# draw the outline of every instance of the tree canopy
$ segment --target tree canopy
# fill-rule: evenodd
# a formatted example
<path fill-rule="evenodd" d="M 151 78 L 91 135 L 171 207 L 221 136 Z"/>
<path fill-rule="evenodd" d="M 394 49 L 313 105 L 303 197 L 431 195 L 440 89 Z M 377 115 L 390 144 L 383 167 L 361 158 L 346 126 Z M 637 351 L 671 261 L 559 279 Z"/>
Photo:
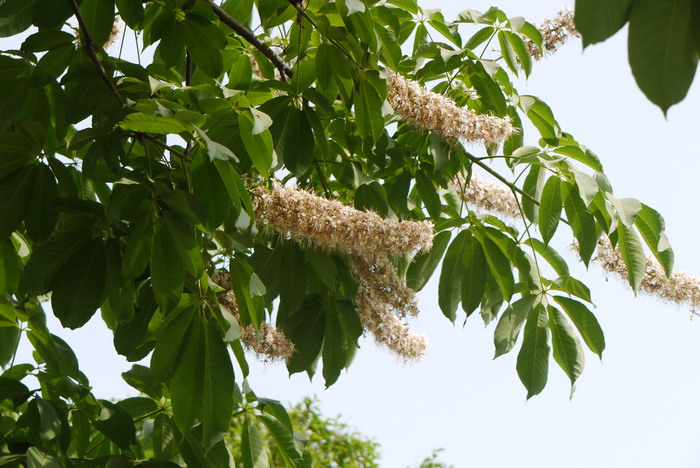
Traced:
<path fill-rule="evenodd" d="M 247 382 L 250 358 L 283 361 L 291 374 L 304 372 L 332 386 L 351 363 L 364 333 L 403 359 L 419 359 L 425 352 L 428 338 L 409 329 L 410 317 L 418 313 L 415 296 L 434 274 L 439 276 L 437 304 L 450 322 L 478 314 L 485 323 L 495 322 L 495 357 L 519 348 L 516 370 L 530 399 L 546 386 L 551 357 L 574 385 L 584 368 L 584 345 L 599 358 L 606 347 L 587 286 L 571 275 L 565 258 L 549 243 L 557 231 L 565 231 L 577 244 L 579 257 L 586 265 L 607 248 L 635 290 L 643 286 L 649 269 L 644 244 L 665 276 L 672 274 L 673 256 L 660 213 L 633 198 L 617 198 L 597 155 L 559 125 L 551 108 L 537 96 L 518 94 L 512 77 L 532 73 L 538 59 L 560 46 L 575 31 L 571 11 L 539 26 L 494 7 L 483 13 L 467 9 L 451 21 L 411 0 L 372 1 L 196 0 L 7 0 L 0 4 L 0 37 L 23 37 L 20 48 L 0 51 L 0 333 L 0 435 L 0 461 L 9 466 L 266 466 L 270 440 L 285 466 L 312 466 L 314 440 L 296 431 L 283 404 L 257 395 Z M 113 331 L 115 351 L 136 364 L 122 377 L 143 396 L 116 401 L 96 400 L 70 346 L 47 329 L 45 302 L 64 327 L 75 329 L 98 317 Z M 126 40 L 153 51 L 152 59 L 127 60 L 120 52 Z M 33 346 L 35 363 L 15 363 L 17 344 L 24 335 Z"/>

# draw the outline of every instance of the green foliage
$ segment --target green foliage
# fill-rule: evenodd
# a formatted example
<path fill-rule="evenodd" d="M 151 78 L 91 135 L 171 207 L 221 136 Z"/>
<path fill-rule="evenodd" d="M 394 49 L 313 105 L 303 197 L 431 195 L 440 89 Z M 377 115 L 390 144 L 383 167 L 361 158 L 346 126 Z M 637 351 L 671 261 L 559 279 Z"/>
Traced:
<path fill-rule="evenodd" d="M 577 0 L 575 14 L 576 27 L 582 35 L 584 46 L 600 42 L 612 36 L 629 22 L 628 50 L 630 66 L 638 85 L 648 99 L 661 108 L 665 114 L 670 107 L 684 99 L 695 75 L 700 53 L 700 4 L 694 0 Z"/>
<path fill-rule="evenodd" d="M 573 384 L 583 370 L 584 355 L 579 338 L 599 357 L 605 348 L 603 333 L 591 309 L 590 290 L 575 278 L 550 242 L 566 223 L 587 265 L 602 234 L 620 247 L 634 289 L 642 279 L 642 240 L 670 273 L 674 259 L 659 213 L 633 199 L 616 199 L 597 156 L 560 127 L 551 108 L 538 98 L 517 93 L 511 75 L 536 73 L 525 41 L 541 46 L 542 38 L 532 24 L 493 8 L 482 14 L 468 9 L 453 22 L 408 0 L 307 2 L 302 6 L 284 1 L 228 1 L 220 8 L 210 1 L 7 0 L 0 5 L 0 37 L 27 35 L 21 46 L 0 52 L 0 388 L 0 463 L 9 466 L 307 466 L 318 465 L 374 466 L 376 445 L 356 436 L 331 438 L 338 423 L 320 420 L 308 401 L 294 420 L 278 402 L 257 397 L 245 380 L 249 371 L 244 345 L 260 353 L 263 334 L 274 324 L 295 346 L 286 363 L 289 372 L 319 373 L 330 387 L 351 364 L 371 311 L 357 309 L 363 285 L 349 265 L 348 254 L 375 255 L 360 250 L 378 233 L 365 231 L 353 251 L 327 251 L 255 214 L 275 181 L 294 183 L 317 195 L 394 220 L 431 221 L 435 227 L 434 250 L 387 259 L 401 280 L 419 291 L 439 269 L 437 305 L 450 321 L 468 317 L 478 310 L 485 323 L 497 322 L 494 338 L 497 357 L 518 347 L 517 372 L 531 398 L 546 385 L 551 354 Z M 479 157 L 458 140 L 393 113 L 387 102 L 397 97 L 386 81 L 390 69 L 476 113 L 509 118 L 516 131 L 501 146 L 491 143 Z M 100 318 L 114 333 L 114 349 L 133 363 L 151 355 L 149 367 L 137 364 L 122 377 L 143 396 L 116 402 L 96 400 L 70 346 L 48 330 L 43 306 L 50 295 L 52 313 L 69 329 Z M 515 227 L 460 197 L 451 181 L 468 180 L 477 166 L 502 180 L 517 195 L 522 221 Z M 131 61 L 105 50 L 117 13 L 135 33 L 136 48 L 154 47 L 152 62 Z M 677 82 L 660 94 L 664 107 L 680 96 L 691 62 L 685 55 L 661 67 L 664 73 L 679 73 Z M 664 14 L 658 20 L 675 31 L 669 42 L 680 50 L 688 28 L 675 27 L 679 16 Z M 17 342 L 26 336 L 34 350 L 35 363 L 15 363 Z M 633 29 L 648 21 L 643 11 L 632 10 Z M 230 288 L 214 281 L 224 269 L 230 277 Z M 484 162 L 489 157 L 506 161 L 502 169 Z M 525 134 L 522 122 L 528 119 L 538 134 Z M 611 12 L 607 32 L 621 21 Z M 655 29 L 649 37 L 661 42 L 666 36 Z M 261 28 L 249 29 L 251 18 L 260 18 Z M 228 431 L 233 416 L 236 436 Z"/>

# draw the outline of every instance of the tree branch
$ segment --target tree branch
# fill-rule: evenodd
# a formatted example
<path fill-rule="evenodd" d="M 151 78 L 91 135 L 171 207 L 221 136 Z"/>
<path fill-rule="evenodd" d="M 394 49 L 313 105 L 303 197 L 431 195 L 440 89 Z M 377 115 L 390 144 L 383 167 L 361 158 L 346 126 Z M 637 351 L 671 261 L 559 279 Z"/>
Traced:
<path fill-rule="evenodd" d="M 268 46 L 258 39 L 253 32 L 230 15 L 220 7 L 212 0 L 204 0 L 209 4 L 214 12 L 222 22 L 228 26 L 267 57 L 280 71 L 282 79 L 286 77 L 292 77 L 293 71 L 289 65 Z M 70 0 L 74 2 L 76 0 Z"/>
<path fill-rule="evenodd" d="M 122 108 L 127 104 L 121 96 L 116 86 L 108 75 L 100 61 L 95 50 L 94 41 L 81 14 L 78 6 L 75 0 L 69 0 L 84 37 L 84 45 L 86 52 L 91 60 L 95 65 L 102 79 L 110 89 Z"/>

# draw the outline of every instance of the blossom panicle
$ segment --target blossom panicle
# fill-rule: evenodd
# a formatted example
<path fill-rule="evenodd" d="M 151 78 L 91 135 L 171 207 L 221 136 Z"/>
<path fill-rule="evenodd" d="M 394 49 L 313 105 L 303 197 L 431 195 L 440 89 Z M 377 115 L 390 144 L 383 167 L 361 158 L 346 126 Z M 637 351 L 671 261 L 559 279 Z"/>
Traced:
<path fill-rule="evenodd" d="M 531 41 L 527 41 L 527 45 L 533 58 L 537 60 L 541 59 L 544 55 L 548 55 L 555 52 L 566 42 L 572 37 L 581 37 L 575 27 L 574 18 L 574 13 L 568 8 L 559 11 L 554 18 L 545 18 L 537 27 L 542 36 L 542 51 Z"/>
<path fill-rule="evenodd" d="M 509 119 L 479 114 L 470 109 L 458 106 L 453 100 L 425 89 L 417 82 L 392 73 L 387 80 L 387 94 L 388 100 L 396 115 L 422 128 L 438 133 L 447 139 L 462 138 L 468 141 L 482 141 L 487 144 L 496 144 L 503 141 L 515 131 Z"/>
<path fill-rule="evenodd" d="M 700 306 L 700 277 L 689 275 L 683 272 L 674 272 L 667 278 L 663 268 L 653 257 L 647 256 L 646 261 L 645 272 L 639 288 L 643 292 L 677 304 L 689 304 L 694 310 Z M 615 274 L 624 279 L 628 279 L 628 273 L 619 249 L 614 249 L 607 238 L 601 237 L 598 242 L 598 247 L 593 258 L 605 270 Z"/>
<path fill-rule="evenodd" d="M 293 343 L 286 337 L 282 331 L 263 321 L 257 329 L 252 323 L 242 330 L 241 341 L 246 348 L 253 351 L 262 360 L 269 361 L 284 360 L 288 359 L 292 356 L 294 349 Z M 232 286 L 230 274 L 224 270 L 217 270 L 212 277 L 212 281 L 224 290 L 217 293 L 217 297 L 221 305 L 227 308 L 234 316 L 239 321 L 240 317 L 236 300 Z"/>
<path fill-rule="evenodd" d="M 433 231 L 432 224 L 428 221 L 397 221 L 383 218 L 376 213 L 357 210 L 338 201 L 320 197 L 294 186 L 285 187 L 275 180 L 271 189 L 267 190 L 260 187 L 256 198 L 255 215 L 266 225 L 282 235 L 303 245 L 311 245 L 340 253 L 358 252 L 395 255 L 428 250 L 432 247 Z"/>

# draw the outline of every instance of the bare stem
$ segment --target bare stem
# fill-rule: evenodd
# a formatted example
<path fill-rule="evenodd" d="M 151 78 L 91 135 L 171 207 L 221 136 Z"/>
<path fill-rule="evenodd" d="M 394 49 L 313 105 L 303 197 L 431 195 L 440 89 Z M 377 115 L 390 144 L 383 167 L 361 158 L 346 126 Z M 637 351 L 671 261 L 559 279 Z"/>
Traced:
<path fill-rule="evenodd" d="M 91 60 L 95 65 L 102 79 L 110 89 L 122 108 L 126 105 L 116 86 L 108 75 L 100 61 L 95 50 L 94 41 L 80 12 L 79 8 L 75 0 L 69 0 L 84 37 L 84 43 L 85 50 Z"/>
<path fill-rule="evenodd" d="M 268 46 L 258 39 L 252 31 L 239 22 L 220 7 L 212 0 L 204 0 L 209 4 L 214 12 L 222 22 L 228 26 L 267 57 L 279 70 L 283 80 L 287 77 L 292 77 L 293 72 L 287 63 Z M 75 0 L 70 0 L 74 2 Z"/>

